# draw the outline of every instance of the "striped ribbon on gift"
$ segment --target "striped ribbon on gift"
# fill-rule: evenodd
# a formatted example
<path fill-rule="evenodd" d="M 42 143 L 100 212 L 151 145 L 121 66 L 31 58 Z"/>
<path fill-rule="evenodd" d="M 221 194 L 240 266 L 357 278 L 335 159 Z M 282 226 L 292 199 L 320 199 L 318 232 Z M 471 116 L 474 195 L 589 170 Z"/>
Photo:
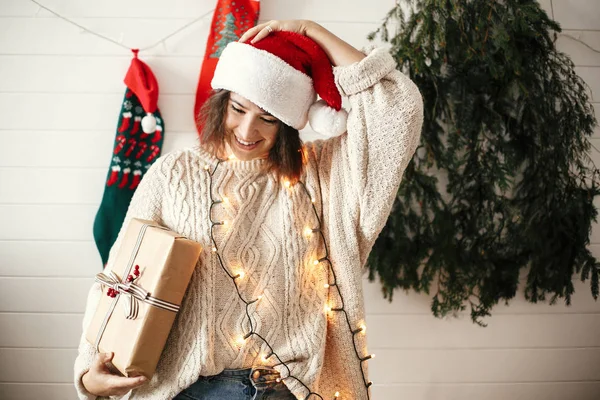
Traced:
<path fill-rule="evenodd" d="M 141 301 L 155 307 L 178 313 L 180 306 L 151 296 L 150 297 L 149 293 L 140 286 L 133 282 L 121 282 L 118 276 L 111 270 L 108 275 L 102 273 L 96 274 L 95 281 L 114 290 L 119 295 L 125 295 L 125 314 L 127 319 L 136 319 L 139 311 L 139 301 Z"/>

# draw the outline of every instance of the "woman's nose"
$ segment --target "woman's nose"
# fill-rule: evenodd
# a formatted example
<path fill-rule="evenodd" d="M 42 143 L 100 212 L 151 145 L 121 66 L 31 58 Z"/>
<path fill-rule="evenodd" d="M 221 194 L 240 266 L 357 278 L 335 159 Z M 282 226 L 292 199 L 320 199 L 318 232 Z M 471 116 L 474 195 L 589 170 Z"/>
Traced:
<path fill-rule="evenodd" d="M 255 128 L 254 119 L 250 117 L 245 117 L 242 121 L 239 126 L 239 130 L 240 136 L 243 136 L 242 139 L 249 139 L 253 136 L 253 132 Z"/>

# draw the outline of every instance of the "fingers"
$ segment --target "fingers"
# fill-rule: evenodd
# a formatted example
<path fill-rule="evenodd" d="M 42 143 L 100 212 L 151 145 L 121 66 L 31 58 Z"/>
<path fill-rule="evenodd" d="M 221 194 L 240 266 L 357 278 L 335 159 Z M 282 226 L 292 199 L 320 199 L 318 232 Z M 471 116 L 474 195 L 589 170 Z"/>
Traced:
<path fill-rule="evenodd" d="M 238 41 L 239 42 L 243 43 L 250 38 L 255 37 L 251 42 L 252 43 L 259 40 L 268 35 L 269 30 L 265 27 L 270 26 L 273 31 L 276 30 L 273 24 L 276 21 L 270 21 L 265 23 L 260 24 L 246 31 Z M 258 35 L 264 30 L 268 31 L 259 39 L 258 36 Z"/>
<path fill-rule="evenodd" d="M 88 391 L 99 396 L 104 396 L 123 395 L 136 388 L 146 383 L 148 380 L 145 376 L 131 377 L 125 377 L 117 373 L 111 372 L 105 364 L 112 360 L 114 356 L 113 352 L 107 353 L 98 353 L 95 358 L 92 366 L 88 372 L 84 374 L 82 382 Z"/>
<path fill-rule="evenodd" d="M 114 354 L 113 352 L 109 352 L 107 353 L 98 353 L 95 358 L 94 363 L 97 368 L 103 368 L 105 363 L 110 361 L 114 358 Z"/>
<path fill-rule="evenodd" d="M 255 43 L 259 41 L 267 36 L 276 29 L 272 28 L 269 24 L 262 29 L 257 34 L 251 41 L 251 43 Z"/>
<path fill-rule="evenodd" d="M 265 27 L 268 23 L 263 23 L 258 25 L 257 25 L 247 30 L 241 37 L 238 41 L 239 42 L 243 43 L 249 39 L 250 38 L 256 35 L 261 29 Z"/>
<path fill-rule="evenodd" d="M 142 385 L 147 382 L 147 378 L 143 376 L 135 377 L 124 377 L 113 375 L 111 375 L 109 379 L 108 384 L 114 391 L 121 393 L 125 393 Z"/>

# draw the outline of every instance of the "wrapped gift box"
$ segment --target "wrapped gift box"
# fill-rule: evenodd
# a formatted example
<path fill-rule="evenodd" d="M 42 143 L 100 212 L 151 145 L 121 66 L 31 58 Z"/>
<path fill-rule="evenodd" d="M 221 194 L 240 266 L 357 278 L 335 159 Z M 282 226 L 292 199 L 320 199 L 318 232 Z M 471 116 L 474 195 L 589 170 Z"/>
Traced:
<path fill-rule="evenodd" d="M 166 341 L 202 249 L 201 245 L 161 226 L 153 221 L 135 219 L 131 219 L 113 265 L 112 271 L 105 271 L 97 275 L 95 279 L 102 284 L 102 296 L 91 322 L 86 332 L 86 339 L 100 352 L 114 352 L 113 365 L 124 375 L 129 377 L 142 375 L 150 379 L 155 370 Z"/>

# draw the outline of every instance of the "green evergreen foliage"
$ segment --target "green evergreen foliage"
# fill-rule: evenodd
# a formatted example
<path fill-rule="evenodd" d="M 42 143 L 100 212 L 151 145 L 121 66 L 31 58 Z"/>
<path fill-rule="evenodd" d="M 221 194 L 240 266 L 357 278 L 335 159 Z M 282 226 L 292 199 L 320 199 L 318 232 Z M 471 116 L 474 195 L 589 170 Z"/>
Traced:
<path fill-rule="evenodd" d="M 390 11 L 379 29 L 371 34 L 370 40 L 378 36 L 391 44 L 391 52 L 398 64 L 417 84 L 424 98 L 425 114 L 421 144 L 407 169 L 391 215 L 369 258 L 369 278 L 381 277 L 383 295 L 391 301 L 394 288 L 412 289 L 433 294 L 431 308 L 435 316 L 440 317 L 470 308 L 472 321 L 480 324 L 498 302 L 511 300 L 515 295 L 521 276 L 526 278 L 525 297 L 532 302 L 563 299 L 570 305 L 574 278 L 590 279 L 592 296 L 597 300 L 599 264 L 588 249 L 591 226 L 598 214 L 592 200 L 599 194 L 598 171 L 589 158 L 590 139 L 596 122 L 585 83 L 575 74 L 573 63 L 567 55 L 556 50 L 553 39 L 560 28 L 534 0 L 418 0 L 411 2 L 414 11 L 406 21 L 400 4 Z"/>

